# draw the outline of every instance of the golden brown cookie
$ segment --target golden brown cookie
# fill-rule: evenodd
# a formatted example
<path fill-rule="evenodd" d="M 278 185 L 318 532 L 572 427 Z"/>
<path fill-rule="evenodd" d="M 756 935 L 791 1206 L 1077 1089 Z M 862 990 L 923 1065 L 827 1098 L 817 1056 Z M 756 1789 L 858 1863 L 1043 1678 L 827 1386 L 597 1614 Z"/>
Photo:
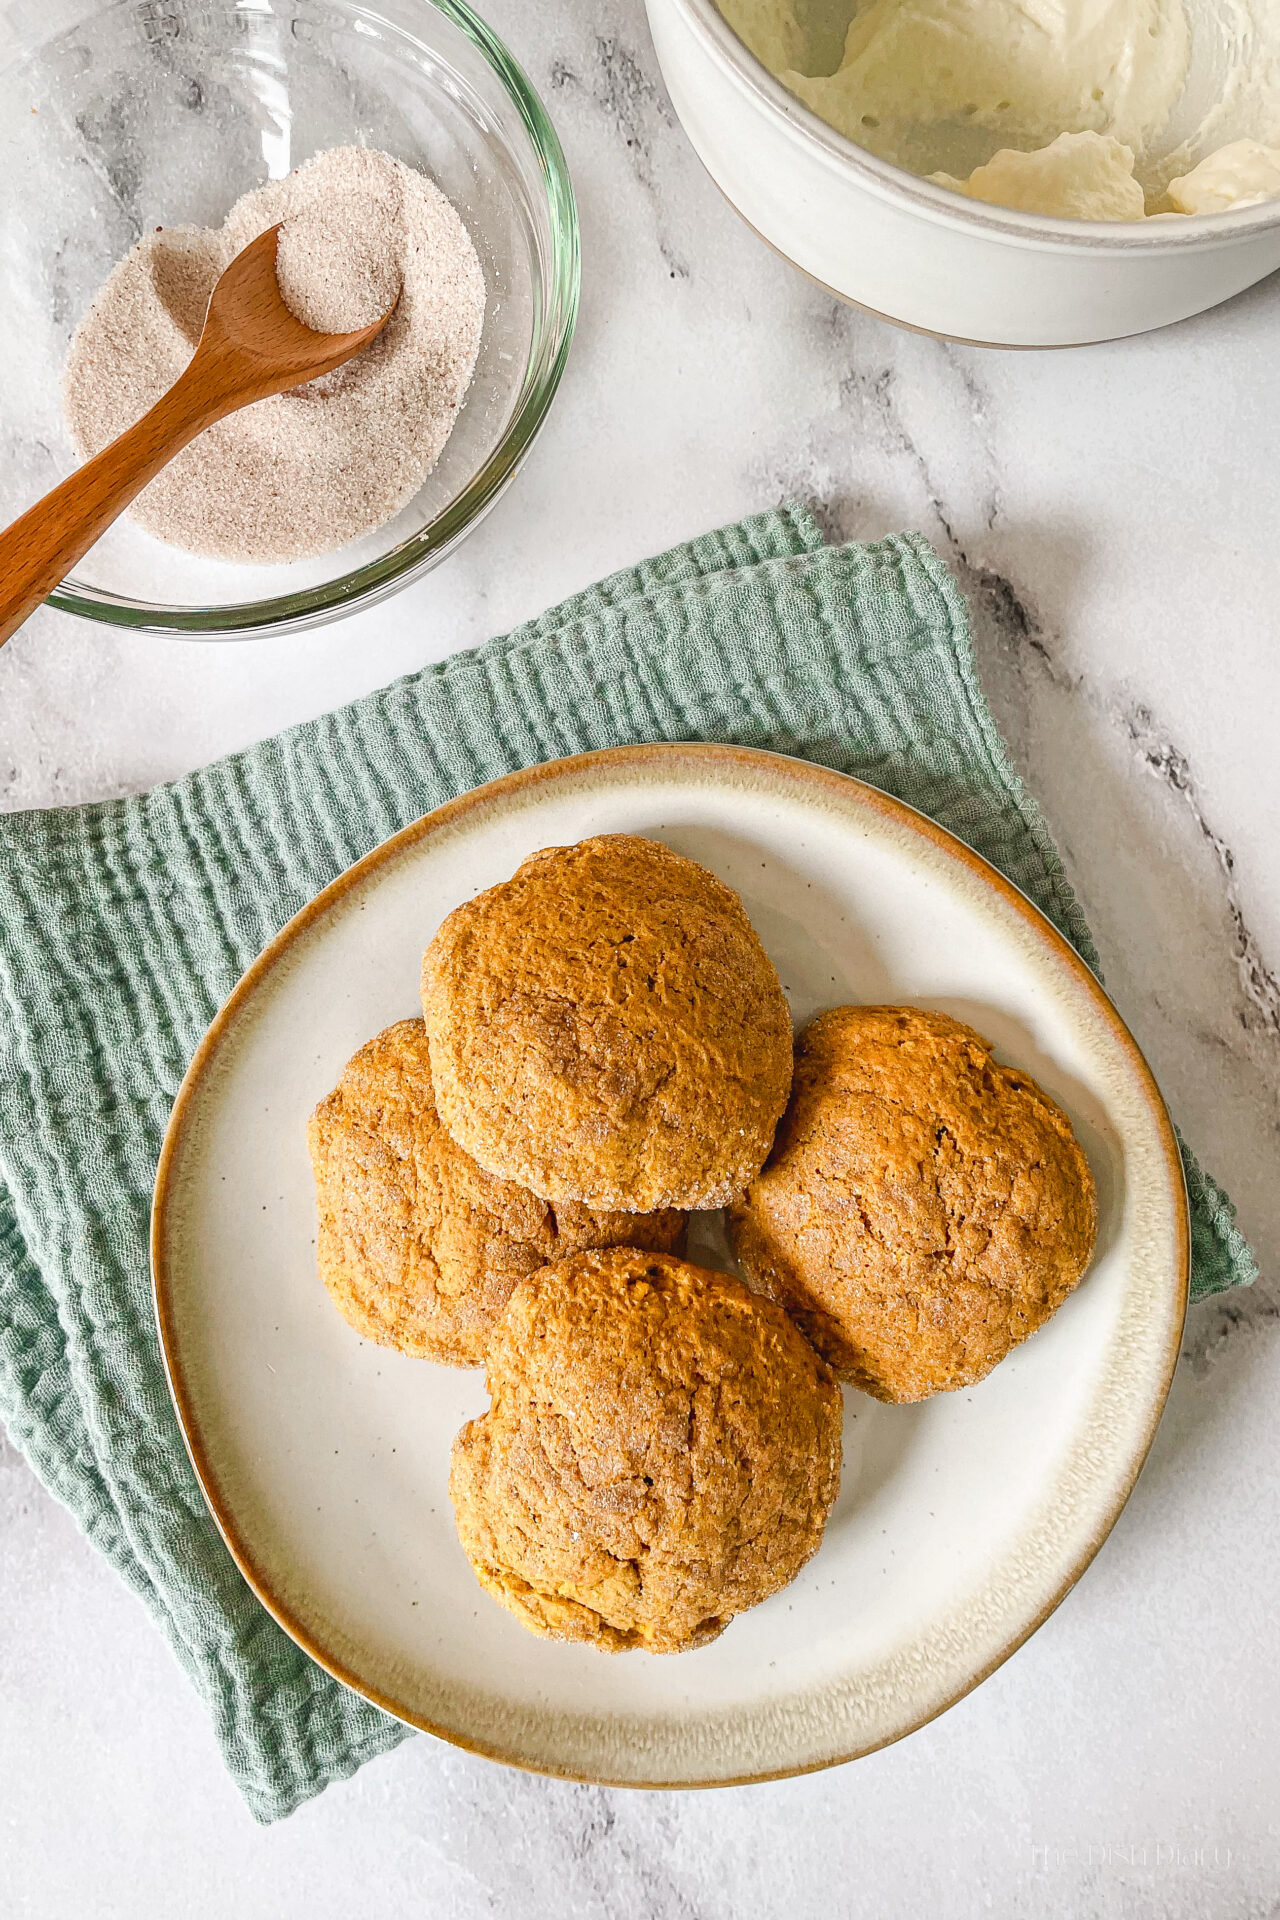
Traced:
<path fill-rule="evenodd" d="M 823 1013 L 800 1036 L 791 1099 L 768 1162 L 728 1220 L 733 1251 L 753 1283 L 784 1304 L 839 1374 L 881 1400 L 907 1402 L 975 1383 L 1050 1316 L 1080 1279 L 1092 1255 L 1098 1216 L 1093 1178 L 1067 1118 L 1028 1075 L 997 1063 L 982 1036 L 943 1014 L 902 1007 L 850 1006 Z"/>
<path fill-rule="evenodd" d="M 736 1277 L 704 1270 L 672 1257 L 623 1249 L 582 1254 L 547 1267 L 518 1286 L 488 1350 L 489 1413 L 463 1427 L 455 1443 L 450 1486 L 460 1538 L 481 1583 L 530 1630 L 615 1651 L 679 1652 L 714 1639 L 733 1616 L 787 1585 L 817 1548 L 840 1482 L 842 1403 L 833 1375 L 779 1307 L 751 1293 Z"/>
<path fill-rule="evenodd" d="M 649 1215 L 597 1213 L 573 1203 L 554 1207 L 519 1186 L 488 1175 L 449 1137 L 436 1115 L 424 1024 L 417 1019 L 399 1022 L 369 1041 L 350 1061 L 337 1087 L 315 1110 L 307 1131 L 317 1186 L 319 1272 L 341 1313 L 365 1337 L 416 1356 L 464 1366 L 482 1362 L 491 1331 L 519 1280 L 561 1254 L 624 1242 L 668 1251 L 682 1246 L 686 1218 L 676 1210 Z"/>
<path fill-rule="evenodd" d="M 614 834 L 542 851 L 528 859 L 513 878 L 454 910 L 433 939 L 424 958 L 422 991 L 439 1112 L 450 1132 L 485 1168 L 552 1198 L 617 1209 L 715 1208 L 740 1191 L 763 1163 L 790 1084 L 792 1037 L 788 1010 L 777 976 L 736 894 L 702 866 L 648 839 Z"/>

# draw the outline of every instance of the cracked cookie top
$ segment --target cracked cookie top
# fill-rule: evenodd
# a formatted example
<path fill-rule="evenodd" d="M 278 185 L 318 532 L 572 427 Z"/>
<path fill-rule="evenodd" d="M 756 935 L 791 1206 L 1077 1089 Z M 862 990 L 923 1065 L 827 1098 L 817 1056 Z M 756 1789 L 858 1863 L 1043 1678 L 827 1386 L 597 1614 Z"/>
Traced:
<path fill-rule="evenodd" d="M 940 1013 L 901 1007 L 848 1006 L 822 1013 L 799 1038 L 791 1098 L 768 1162 L 728 1219 L 733 1250 L 752 1283 L 785 1305 L 840 1376 L 883 1401 L 913 1401 L 975 1383 L 1048 1318 L 1082 1277 L 1092 1255 L 1098 1218 L 1093 1178 L 1067 1117 L 1029 1075 L 995 1062 L 990 1044 L 972 1029 Z"/>
<path fill-rule="evenodd" d="M 727 1274 L 706 1271 L 674 1257 L 623 1249 L 580 1254 L 544 1268 L 519 1285 L 491 1342 L 487 1364 L 491 1410 L 463 1428 L 455 1443 L 450 1486 L 460 1539 L 482 1584 L 530 1630 L 607 1649 L 679 1652 L 715 1639 L 732 1617 L 787 1585 L 817 1548 L 840 1483 L 842 1401 L 833 1375 L 783 1311 Z"/>
<path fill-rule="evenodd" d="M 316 1108 L 307 1129 L 319 1200 L 318 1262 L 320 1274 L 341 1314 L 365 1337 L 418 1357 L 460 1365 L 480 1364 L 494 1326 L 518 1281 L 550 1260 L 590 1247 L 626 1244 L 672 1251 L 682 1246 L 686 1216 L 676 1210 L 650 1214 L 596 1212 L 574 1203 L 553 1206 L 520 1186 L 485 1173 L 447 1134 L 436 1113 L 424 1024 L 417 1018 L 396 1023 L 363 1046 L 348 1064 L 335 1090 Z"/>
<path fill-rule="evenodd" d="M 443 923 L 423 959 L 422 991 L 438 1110 L 447 1128 L 484 1168 L 551 1198 L 613 1209 L 715 1208 L 741 1191 L 763 1163 L 791 1083 L 791 1021 L 779 980 L 735 893 L 698 863 L 645 838 L 614 834 L 537 852 L 509 880 L 459 907 Z"/>

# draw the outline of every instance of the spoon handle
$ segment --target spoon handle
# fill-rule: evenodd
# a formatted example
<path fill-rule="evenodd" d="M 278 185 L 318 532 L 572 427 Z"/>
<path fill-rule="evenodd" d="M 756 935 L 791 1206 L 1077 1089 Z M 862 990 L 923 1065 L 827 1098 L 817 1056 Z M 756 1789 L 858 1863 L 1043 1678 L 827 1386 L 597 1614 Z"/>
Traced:
<path fill-rule="evenodd" d="M 183 376 L 135 424 L 0 533 L 0 645 L 10 637 L 145 486 L 181 448 L 229 409 L 220 397 L 214 398 L 206 381 Z"/>

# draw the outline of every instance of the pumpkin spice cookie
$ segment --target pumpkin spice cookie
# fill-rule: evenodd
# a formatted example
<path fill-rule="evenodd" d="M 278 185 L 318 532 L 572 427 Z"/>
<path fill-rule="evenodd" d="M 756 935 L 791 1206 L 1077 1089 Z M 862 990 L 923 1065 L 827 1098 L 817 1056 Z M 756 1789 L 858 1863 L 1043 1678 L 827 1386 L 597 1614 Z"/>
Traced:
<path fill-rule="evenodd" d="M 777 975 L 734 892 L 699 864 L 647 839 L 613 834 L 537 852 L 510 879 L 456 909 L 440 928 L 424 956 L 422 993 L 438 1107 L 445 1126 L 481 1165 L 554 1200 L 618 1209 L 717 1208 L 741 1191 L 763 1163 L 790 1084 L 792 1039 L 789 1014 Z"/>
<path fill-rule="evenodd" d="M 464 1427 L 455 1442 L 450 1486 L 459 1535 L 481 1584 L 530 1630 L 612 1651 L 677 1652 L 709 1642 L 738 1614 L 786 1586 L 816 1549 L 840 1485 L 842 1400 L 830 1371 L 779 1307 L 753 1294 L 735 1276 L 703 1270 L 677 1258 L 625 1249 L 581 1254 L 547 1267 L 519 1284 L 490 1345 L 487 1367 L 491 1409 Z"/>
<path fill-rule="evenodd" d="M 946 1015 L 903 1007 L 847 1006 L 815 1018 L 798 1041 L 792 1096 L 767 1165 L 729 1216 L 730 1243 L 751 1282 L 785 1305 L 840 1376 L 883 1401 L 909 1402 L 973 1384 L 1047 1320 L 1083 1275 L 1092 1254 L 1098 1218 L 1093 1178 L 1067 1117 L 1028 1075 L 997 1063 L 982 1036 Z"/>
<path fill-rule="evenodd" d="M 671 1251 L 683 1246 L 684 1214 L 596 1213 L 574 1203 L 554 1207 L 513 1183 L 489 1176 L 448 1136 L 435 1111 L 425 1028 L 416 1018 L 389 1027 L 359 1050 L 309 1122 L 308 1139 L 316 1179 L 319 1217 L 318 1260 L 321 1276 L 341 1314 L 366 1338 L 419 1357 L 460 1365 L 480 1364 L 492 1329 L 520 1278 L 565 1253 L 622 1243 Z"/>

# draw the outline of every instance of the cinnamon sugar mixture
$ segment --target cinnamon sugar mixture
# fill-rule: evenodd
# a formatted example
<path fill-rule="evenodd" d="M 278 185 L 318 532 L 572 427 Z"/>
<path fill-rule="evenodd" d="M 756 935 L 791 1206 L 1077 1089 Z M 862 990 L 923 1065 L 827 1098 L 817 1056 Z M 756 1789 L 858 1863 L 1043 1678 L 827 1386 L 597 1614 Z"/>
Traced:
<path fill-rule="evenodd" d="M 64 383 L 65 414 L 77 451 L 87 459 L 128 428 L 176 379 L 192 356 L 214 283 L 235 254 L 259 233 L 282 221 L 276 274 L 285 303 L 303 323 L 322 331 L 349 331 L 369 324 L 400 298 L 386 330 L 367 350 L 326 378 L 243 409 L 199 435 L 142 493 L 129 512 L 149 533 L 191 552 L 238 561 L 279 561 L 320 555 L 382 525 L 408 503 L 438 460 L 477 364 L 486 290 L 476 250 L 455 208 L 427 178 L 384 153 L 346 146 L 322 153 L 291 174 L 242 196 L 219 230 L 177 226 L 148 235 L 119 263 L 97 294 L 72 339 Z"/>

